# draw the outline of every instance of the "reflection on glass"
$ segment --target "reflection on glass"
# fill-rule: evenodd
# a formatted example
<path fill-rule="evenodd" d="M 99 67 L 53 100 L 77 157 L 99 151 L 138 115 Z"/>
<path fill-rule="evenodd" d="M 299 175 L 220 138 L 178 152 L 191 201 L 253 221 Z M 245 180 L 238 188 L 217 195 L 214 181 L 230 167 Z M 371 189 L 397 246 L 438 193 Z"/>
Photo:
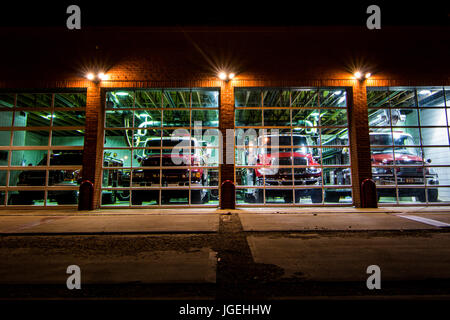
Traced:
<path fill-rule="evenodd" d="M 313 89 L 304 89 L 302 90 L 293 90 L 291 93 L 291 106 L 294 107 L 317 107 L 319 102 L 318 101 L 318 94 L 317 90 Z"/>
<path fill-rule="evenodd" d="M 346 107 L 346 91 L 343 89 L 319 89 L 319 98 L 320 106 L 323 107 Z"/>
<path fill-rule="evenodd" d="M 163 107 L 172 108 L 189 108 L 190 106 L 190 91 L 181 89 L 179 90 L 167 90 L 163 91 Z"/>
<path fill-rule="evenodd" d="M 10 93 L 0 93 L 0 108 L 10 108 L 14 107 L 15 100 L 15 96 L 17 95 Z"/>
<path fill-rule="evenodd" d="M 161 108 L 162 106 L 162 90 L 156 90 L 150 89 L 148 90 L 137 90 L 136 92 L 135 107 L 138 108 Z"/>
<path fill-rule="evenodd" d="M 291 121 L 290 118 L 290 110 L 286 109 L 275 109 L 273 110 L 264 110 L 264 125 L 267 126 L 290 126 Z"/>
<path fill-rule="evenodd" d="M 218 108 L 219 106 L 219 91 L 217 90 L 192 90 L 192 107 L 195 108 Z"/>
<path fill-rule="evenodd" d="M 416 96 L 415 92 L 417 92 L 413 89 L 399 89 L 393 88 L 389 90 L 390 98 L 390 106 L 394 108 L 401 107 L 417 107 Z"/>
<path fill-rule="evenodd" d="M 235 110 L 235 125 L 238 126 L 261 126 L 262 124 L 262 110 L 247 110 L 237 109 L 239 110 Z"/>
<path fill-rule="evenodd" d="M 84 127 L 85 125 L 85 112 L 83 111 L 55 111 L 52 116 L 53 120 L 52 125 L 55 126 L 79 126 Z"/>
<path fill-rule="evenodd" d="M 74 108 L 85 107 L 86 105 L 86 93 L 80 92 L 75 92 L 71 93 L 55 93 L 55 99 L 54 104 L 55 108 Z"/>
<path fill-rule="evenodd" d="M 34 93 L 21 93 L 17 94 L 17 99 L 16 106 L 21 108 L 24 107 L 48 108 L 52 107 L 52 94 Z"/>
<path fill-rule="evenodd" d="M 263 101 L 263 106 L 266 107 L 289 107 L 290 101 L 290 92 L 287 90 L 264 90 L 262 91 Z"/>
<path fill-rule="evenodd" d="M 262 103 L 261 95 L 261 91 L 259 90 L 247 89 L 235 89 L 235 106 L 238 107 L 261 107 Z"/>
<path fill-rule="evenodd" d="M 444 92 L 443 88 L 429 88 L 423 87 L 421 88 L 417 88 L 418 99 L 419 107 L 434 107 L 445 106 Z"/>
<path fill-rule="evenodd" d="M 375 107 L 380 108 L 389 106 L 389 93 L 387 88 L 367 88 L 367 103 L 369 107 Z"/>
<path fill-rule="evenodd" d="M 191 125 L 193 126 L 214 127 L 218 127 L 219 123 L 219 111 L 217 110 L 192 110 L 192 117 L 191 121 L 192 121 Z"/>

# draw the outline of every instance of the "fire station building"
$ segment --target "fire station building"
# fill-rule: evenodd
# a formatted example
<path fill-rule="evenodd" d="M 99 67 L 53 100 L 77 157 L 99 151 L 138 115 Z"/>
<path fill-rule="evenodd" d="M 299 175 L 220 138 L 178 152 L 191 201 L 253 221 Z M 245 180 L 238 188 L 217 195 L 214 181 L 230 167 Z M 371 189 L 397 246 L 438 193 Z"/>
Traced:
<path fill-rule="evenodd" d="M 0 62 L 0 204 L 3 208 L 76 207 L 83 196 L 95 208 L 218 207 L 223 197 L 234 198 L 237 207 L 264 206 L 363 206 L 367 191 L 361 185 L 369 179 L 375 182 L 377 206 L 450 205 L 450 96 L 449 29 L 444 27 L 388 27 L 377 30 L 354 27 L 203 27 L 85 28 L 78 30 L 51 28 L 22 29 L 6 28 L 0 31 L 3 43 Z M 225 190 L 220 187 L 226 181 L 231 181 L 235 188 Z"/>

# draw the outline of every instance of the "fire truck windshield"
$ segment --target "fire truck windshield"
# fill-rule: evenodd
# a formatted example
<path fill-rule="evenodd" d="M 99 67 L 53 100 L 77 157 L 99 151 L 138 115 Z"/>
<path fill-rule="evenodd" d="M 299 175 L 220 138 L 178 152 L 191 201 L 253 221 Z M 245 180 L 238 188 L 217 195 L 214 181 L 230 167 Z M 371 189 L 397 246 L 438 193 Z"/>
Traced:
<path fill-rule="evenodd" d="M 272 142 L 276 147 L 276 143 L 279 146 L 291 146 L 291 136 L 281 136 L 274 138 L 270 136 L 265 136 L 267 137 L 264 137 L 262 141 L 263 141 L 262 145 L 268 146 L 272 146 Z M 292 145 L 295 146 L 306 146 L 307 144 L 307 140 L 305 136 L 292 136 L 293 141 Z M 277 138 L 278 139 L 278 143 L 277 142 Z"/>
<path fill-rule="evenodd" d="M 420 156 L 419 148 L 411 147 L 415 145 L 413 138 L 409 134 L 399 133 L 394 132 L 392 140 L 392 134 L 370 134 L 370 140 L 371 146 L 375 148 L 371 151 L 376 154 L 381 153 L 392 152 L 392 148 L 379 148 L 375 146 L 395 146 L 395 152 L 398 153 Z"/>

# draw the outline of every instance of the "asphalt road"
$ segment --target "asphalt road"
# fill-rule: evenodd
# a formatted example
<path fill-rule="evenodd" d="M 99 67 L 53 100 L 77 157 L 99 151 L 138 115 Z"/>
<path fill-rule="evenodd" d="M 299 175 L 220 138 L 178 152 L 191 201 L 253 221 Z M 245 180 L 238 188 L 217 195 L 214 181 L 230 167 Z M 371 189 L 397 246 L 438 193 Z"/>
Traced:
<path fill-rule="evenodd" d="M 210 299 L 223 300 L 230 299 L 246 301 L 254 299 L 312 299 L 348 297 L 348 299 L 413 297 L 417 299 L 437 297 L 447 299 L 450 295 L 450 232 L 448 228 L 427 230 L 379 231 L 320 231 L 314 232 L 244 231 L 238 214 L 221 215 L 218 232 L 205 233 L 116 235 L 5 235 L 0 237 L 0 299 L 79 299 Z M 66 286 L 67 275 L 66 270 L 69 265 L 78 265 L 81 269 L 81 290 L 69 290 Z M 366 268 L 370 265 L 378 265 L 381 270 L 381 290 L 369 290 L 366 285 L 367 275 Z"/>

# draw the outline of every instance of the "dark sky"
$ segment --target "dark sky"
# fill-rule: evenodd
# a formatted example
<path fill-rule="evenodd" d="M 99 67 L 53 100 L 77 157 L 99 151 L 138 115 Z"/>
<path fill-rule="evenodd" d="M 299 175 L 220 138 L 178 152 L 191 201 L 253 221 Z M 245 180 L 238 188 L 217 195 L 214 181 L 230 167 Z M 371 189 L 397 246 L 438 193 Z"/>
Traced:
<path fill-rule="evenodd" d="M 313 0 L 309 1 L 301 0 L 292 1 L 274 0 L 269 1 L 229 0 L 190 1 L 168 0 L 150 0 L 138 1 L 134 0 L 112 1 L 81 1 L 77 0 L 52 2 L 36 1 L 4 0 L 0 5 L 0 26 L 64 26 L 67 18 L 66 9 L 68 5 L 75 4 L 81 6 L 82 18 L 82 26 L 150 26 L 161 25 L 165 26 L 180 25 L 248 25 L 293 26 L 365 25 L 367 17 L 366 8 L 371 4 L 376 4 L 381 7 L 382 17 L 382 26 L 412 26 L 449 25 L 450 17 L 450 1 L 438 1 L 434 0 L 420 1 L 362 1 L 354 2 L 342 0 L 338 1 Z"/>

